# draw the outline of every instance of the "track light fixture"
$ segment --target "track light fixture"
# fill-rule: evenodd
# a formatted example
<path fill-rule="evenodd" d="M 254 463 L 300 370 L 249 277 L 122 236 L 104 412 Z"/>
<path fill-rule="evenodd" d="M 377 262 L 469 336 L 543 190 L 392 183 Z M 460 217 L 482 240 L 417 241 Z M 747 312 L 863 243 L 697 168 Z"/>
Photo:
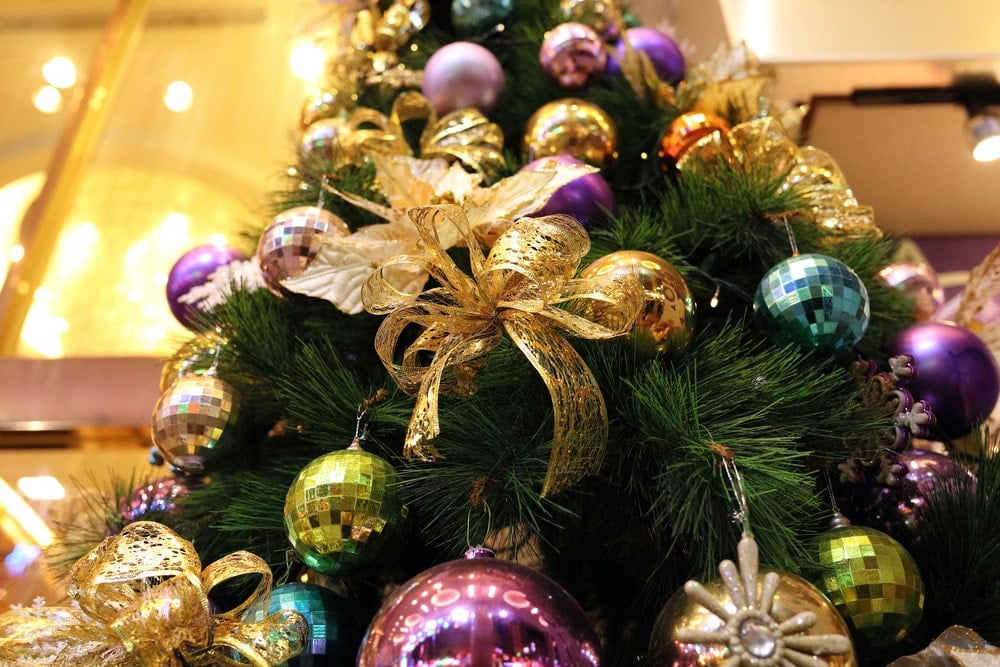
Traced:
<path fill-rule="evenodd" d="M 966 127 L 972 148 L 973 158 L 980 162 L 989 162 L 1000 159 L 1000 119 L 996 114 L 988 113 L 980 113 L 970 116 Z"/>

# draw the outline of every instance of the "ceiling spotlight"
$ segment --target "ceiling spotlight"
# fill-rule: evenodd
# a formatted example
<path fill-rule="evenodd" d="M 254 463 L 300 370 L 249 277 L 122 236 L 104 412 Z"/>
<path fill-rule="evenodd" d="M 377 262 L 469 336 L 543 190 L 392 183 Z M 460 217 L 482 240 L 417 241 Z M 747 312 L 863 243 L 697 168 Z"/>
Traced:
<path fill-rule="evenodd" d="M 967 128 L 973 151 L 973 158 L 980 162 L 989 162 L 1000 159 L 1000 118 L 993 114 L 985 113 L 980 113 L 970 117 Z"/>

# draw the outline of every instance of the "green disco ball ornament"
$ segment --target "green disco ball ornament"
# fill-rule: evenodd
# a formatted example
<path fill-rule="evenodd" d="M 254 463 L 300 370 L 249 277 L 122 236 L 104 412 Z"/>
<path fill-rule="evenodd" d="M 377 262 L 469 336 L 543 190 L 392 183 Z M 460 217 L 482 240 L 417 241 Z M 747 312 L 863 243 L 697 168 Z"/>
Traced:
<path fill-rule="evenodd" d="M 916 627 L 921 617 L 925 598 L 923 582 L 915 561 L 900 543 L 885 533 L 868 527 L 853 526 L 838 514 L 833 523 L 834 527 L 818 536 L 813 548 L 818 557 L 818 565 L 806 572 L 807 576 L 831 601 L 846 621 L 856 644 L 862 652 L 881 653 L 891 650 Z"/>
<path fill-rule="evenodd" d="M 831 257 L 819 254 L 803 254 L 786 259 L 770 269 L 758 285 L 753 304 L 755 322 L 775 345 L 796 344 L 806 350 L 830 354 L 851 348 L 864 336 L 870 320 L 869 298 L 865 286 L 849 266 Z"/>
<path fill-rule="evenodd" d="M 306 565 L 323 574 L 341 574 L 371 561 L 401 528 L 407 512 L 398 491 L 398 473 L 387 461 L 362 449 L 356 439 L 347 449 L 327 453 L 313 460 L 300 471 L 287 493 L 284 509 L 284 523 L 291 546 Z"/>
<path fill-rule="evenodd" d="M 473 38 L 483 36 L 496 29 L 510 18 L 514 8 L 514 0 L 452 0 L 451 7 L 451 14 L 452 24 L 457 34 L 463 38 Z"/>

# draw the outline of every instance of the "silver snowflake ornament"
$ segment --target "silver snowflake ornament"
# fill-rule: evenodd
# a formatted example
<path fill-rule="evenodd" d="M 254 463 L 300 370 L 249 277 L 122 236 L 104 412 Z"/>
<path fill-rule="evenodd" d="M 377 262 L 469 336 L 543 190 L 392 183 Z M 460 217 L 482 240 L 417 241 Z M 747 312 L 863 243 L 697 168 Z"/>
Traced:
<path fill-rule="evenodd" d="M 759 554 L 757 544 L 751 535 L 744 535 L 737 547 L 739 567 L 729 560 L 721 561 L 718 570 L 736 611 L 730 611 L 696 580 L 688 581 L 683 588 L 686 594 L 725 623 L 719 630 L 711 631 L 683 628 L 678 631 L 677 639 L 682 643 L 727 645 L 731 655 L 721 663 L 721 667 L 819 667 L 827 663 L 815 656 L 842 654 L 851 651 L 851 642 L 847 637 L 837 634 L 805 635 L 817 623 L 817 615 L 811 611 L 802 611 L 779 623 L 771 614 L 774 597 L 780 582 L 780 574 L 773 572 L 765 574 L 758 594 Z"/>

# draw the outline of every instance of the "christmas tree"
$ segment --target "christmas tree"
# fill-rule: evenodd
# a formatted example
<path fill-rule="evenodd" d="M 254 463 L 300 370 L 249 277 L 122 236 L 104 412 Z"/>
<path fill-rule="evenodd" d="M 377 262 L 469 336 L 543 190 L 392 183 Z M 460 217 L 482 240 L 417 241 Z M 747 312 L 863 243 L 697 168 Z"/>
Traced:
<path fill-rule="evenodd" d="M 195 664 L 247 664 L 250 624 L 291 632 L 270 613 L 287 603 L 310 627 L 303 654 L 319 664 L 405 665 L 882 664 L 919 651 L 950 628 L 985 652 L 1000 638 L 1000 474 L 981 426 L 996 402 L 999 382 L 991 351 L 970 328 L 925 321 L 893 258 L 895 243 L 881 232 L 831 156 L 806 142 L 803 107 L 768 98 L 768 82 L 750 53 L 738 46 L 689 63 L 673 38 L 604 0 L 428 3 L 399 0 L 358 10 L 334 5 L 326 88 L 304 102 L 301 140 L 268 217 L 247 233 L 246 247 L 179 260 L 168 286 L 172 309 L 193 334 L 166 365 L 152 424 L 156 454 L 169 465 L 162 479 L 121 489 L 94 512 L 95 534 L 67 533 L 58 548 L 89 618 L 122 605 L 92 602 L 108 590 L 78 583 L 104 535 L 119 533 L 138 544 L 175 544 L 144 522 L 159 522 L 195 546 L 200 563 L 227 562 L 235 576 L 200 576 L 217 613 L 214 649 L 203 649 L 212 632 L 176 634 L 189 620 L 116 648 L 118 658 Z M 276 580 L 269 609 L 242 576 L 266 571 Z M 46 648 L 74 642 L 41 623 L 29 639 Z M 5 621 L 5 660 L 26 659 L 10 638 L 24 615 Z M 152 604 L 174 598 L 158 588 L 143 599 Z M 970 369 L 956 367 L 955 349 L 972 356 Z M 253 554 L 236 566 L 224 560 L 236 552 Z"/>

